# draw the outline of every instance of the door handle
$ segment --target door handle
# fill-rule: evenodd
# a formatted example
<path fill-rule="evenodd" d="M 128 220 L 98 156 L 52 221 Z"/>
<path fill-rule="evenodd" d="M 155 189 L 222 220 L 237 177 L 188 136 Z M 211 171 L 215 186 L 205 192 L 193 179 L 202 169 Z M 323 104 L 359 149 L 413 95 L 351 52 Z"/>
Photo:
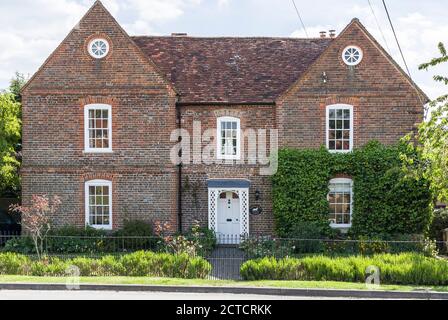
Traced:
<path fill-rule="evenodd" d="M 234 220 L 230 219 L 227 219 L 227 222 L 232 222 Z"/>

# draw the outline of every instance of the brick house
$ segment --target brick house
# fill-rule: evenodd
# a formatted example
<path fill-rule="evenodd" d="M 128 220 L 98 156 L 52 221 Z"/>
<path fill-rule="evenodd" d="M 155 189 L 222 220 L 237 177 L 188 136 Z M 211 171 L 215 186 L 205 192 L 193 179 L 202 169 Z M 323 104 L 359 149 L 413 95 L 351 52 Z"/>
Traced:
<path fill-rule="evenodd" d="M 23 89 L 23 202 L 28 204 L 33 194 L 59 195 L 64 202 L 55 218 L 56 225 L 90 226 L 107 229 L 119 229 L 126 219 L 165 222 L 180 230 L 188 230 L 196 220 L 225 236 L 244 234 L 272 234 L 274 229 L 270 176 L 262 173 L 267 164 L 250 160 L 245 143 L 254 132 L 259 146 L 264 134 L 267 150 L 277 143 L 279 147 L 317 148 L 324 144 L 333 152 L 349 152 L 373 139 L 389 145 L 413 129 L 423 118 L 423 105 L 429 100 L 359 22 L 356 18 L 337 36 L 308 39 L 278 38 L 196 38 L 177 33 L 167 37 L 130 37 L 98 0 Z M 352 206 L 352 181 L 347 177 L 336 177 L 329 184 L 333 195 L 342 194 L 342 205 L 331 204 L 330 224 L 341 229 L 350 227 Z M 177 130 L 186 131 L 191 136 L 182 138 L 182 166 L 177 158 L 178 136 Z M 208 164 L 201 158 L 209 146 L 215 147 Z"/>

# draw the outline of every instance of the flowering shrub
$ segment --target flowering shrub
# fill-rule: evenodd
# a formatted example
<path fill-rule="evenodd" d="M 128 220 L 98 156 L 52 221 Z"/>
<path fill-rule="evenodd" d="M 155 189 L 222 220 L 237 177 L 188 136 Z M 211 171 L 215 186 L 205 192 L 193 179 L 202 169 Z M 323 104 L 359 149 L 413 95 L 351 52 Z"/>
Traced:
<path fill-rule="evenodd" d="M 21 214 L 22 222 L 24 228 L 30 236 L 35 246 L 36 252 L 39 258 L 43 255 L 43 244 L 51 228 L 51 215 L 55 214 L 61 202 L 60 197 L 54 196 L 51 200 L 46 196 L 41 196 L 33 195 L 30 206 L 25 206 L 13 205 L 11 208 L 12 211 Z"/>

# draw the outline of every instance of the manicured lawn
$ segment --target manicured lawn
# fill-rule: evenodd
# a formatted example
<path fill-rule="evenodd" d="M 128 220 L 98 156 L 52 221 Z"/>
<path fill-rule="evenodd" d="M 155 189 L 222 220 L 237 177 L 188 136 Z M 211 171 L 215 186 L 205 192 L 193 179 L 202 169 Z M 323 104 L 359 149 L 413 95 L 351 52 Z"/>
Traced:
<path fill-rule="evenodd" d="M 367 290 L 366 284 L 357 283 L 314 281 L 256 281 L 250 282 L 223 280 L 199 280 L 179 279 L 159 278 L 137 277 L 82 277 L 80 281 L 83 284 L 104 284 L 143 285 L 158 285 L 181 286 L 226 286 L 249 287 L 293 288 L 314 289 L 338 289 Z M 0 276 L 0 283 L 34 283 L 55 284 L 66 283 L 66 278 L 56 277 L 39 277 L 17 276 Z M 383 285 L 379 290 L 396 291 L 429 290 L 434 291 L 448 292 L 448 287 L 419 287 L 392 285 Z"/>

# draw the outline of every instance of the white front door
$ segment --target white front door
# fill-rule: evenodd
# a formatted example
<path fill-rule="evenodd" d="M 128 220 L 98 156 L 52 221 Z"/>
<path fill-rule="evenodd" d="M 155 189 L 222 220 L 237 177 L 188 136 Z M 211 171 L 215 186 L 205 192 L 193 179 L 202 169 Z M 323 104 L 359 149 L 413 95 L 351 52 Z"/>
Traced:
<path fill-rule="evenodd" d="M 230 244 L 239 243 L 240 233 L 241 233 L 240 224 L 241 215 L 240 212 L 240 201 L 239 197 L 236 193 L 232 192 L 222 192 L 219 197 L 218 202 L 218 239 L 220 243 L 228 243 Z"/>

